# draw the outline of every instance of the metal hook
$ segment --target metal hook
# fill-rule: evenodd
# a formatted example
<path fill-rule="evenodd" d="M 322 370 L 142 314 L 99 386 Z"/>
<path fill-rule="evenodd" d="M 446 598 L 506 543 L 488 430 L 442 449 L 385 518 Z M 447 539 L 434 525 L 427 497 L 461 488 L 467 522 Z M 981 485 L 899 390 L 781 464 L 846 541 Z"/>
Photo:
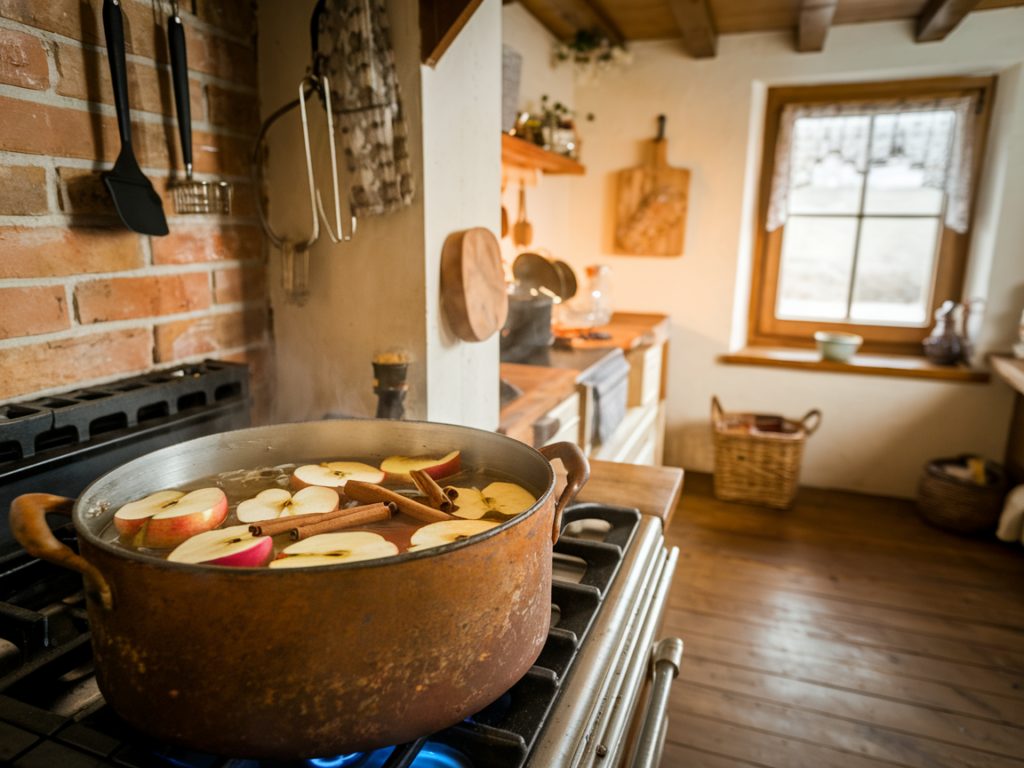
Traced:
<path fill-rule="evenodd" d="M 328 78 L 325 74 L 320 80 L 327 118 L 335 210 L 335 225 L 337 233 L 332 229 L 325 212 L 320 191 L 316 190 L 316 206 L 325 229 L 331 241 L 335 243 L 351 241 L 355 228 L 355 217 L 352 215 L 352 233 L 346 238 L 343 234 L 341 219 L 337 157 L 334 128 L 333 113 L 331 106 L 331 92 Z M 307 152 L 307 162 L 311 162 Z M 305 113 L 303 113 L 304 121 L 305 130 Z"/>

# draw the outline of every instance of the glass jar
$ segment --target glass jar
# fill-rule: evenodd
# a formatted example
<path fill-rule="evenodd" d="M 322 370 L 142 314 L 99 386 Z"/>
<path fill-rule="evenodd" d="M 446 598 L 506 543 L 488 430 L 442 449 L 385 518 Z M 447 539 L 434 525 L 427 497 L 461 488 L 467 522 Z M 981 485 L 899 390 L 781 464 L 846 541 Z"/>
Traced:
<path fill-rule="evenodd" d="M 572 300 L 559 306 L 559 313 L 558 325 L 563 328 L 576 329 L 588 329 L 609 324 L 613 311 L 612 298 L 611 269 L 606 265 L 593 265 L 586 268 L 587 280 L 587 288 L 579 292 Z"/>

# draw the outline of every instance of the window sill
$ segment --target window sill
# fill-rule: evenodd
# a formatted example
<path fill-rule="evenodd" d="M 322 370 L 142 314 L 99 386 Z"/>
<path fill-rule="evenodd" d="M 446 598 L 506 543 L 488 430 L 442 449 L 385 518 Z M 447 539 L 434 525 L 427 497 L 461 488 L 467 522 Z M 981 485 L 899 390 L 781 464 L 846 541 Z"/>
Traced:
<path fill-rule="evenodd" d="M 754 365 L 836 373 L 889 376 L 951 381 L 984 383 L 990 381 L 990 373 L 972 369 L 960 364 L 956 366 L 941 366 L 930 363 L 923 357 L 906 355 L 856 354 L 846 363 L 822 360 L 819 351 L 806 349 L 769 347 L 747 347 L 731 354 L 720 356 L 719 361 L 727 364 Z"/>

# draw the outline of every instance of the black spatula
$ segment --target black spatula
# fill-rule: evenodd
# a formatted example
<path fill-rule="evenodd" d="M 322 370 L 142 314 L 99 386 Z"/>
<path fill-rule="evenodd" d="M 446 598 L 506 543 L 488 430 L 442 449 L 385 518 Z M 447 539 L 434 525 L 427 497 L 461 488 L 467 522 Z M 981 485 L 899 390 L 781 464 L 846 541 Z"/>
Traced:
<path fill-rule="evenodd" d="M 131 230 L 140 234 L 159 236 L 168 235 L 168 229 L 161 202 L 151 183 L 141 170 L 134 155 L 132 145 L 124 44 L 123 24 L 120 5 L 117 0 L 104 0 L 102 15 L 121 144 L 121 150 L 112 170 L 102 174 L 103 181 L 110 194 L 122 222 Z"/>

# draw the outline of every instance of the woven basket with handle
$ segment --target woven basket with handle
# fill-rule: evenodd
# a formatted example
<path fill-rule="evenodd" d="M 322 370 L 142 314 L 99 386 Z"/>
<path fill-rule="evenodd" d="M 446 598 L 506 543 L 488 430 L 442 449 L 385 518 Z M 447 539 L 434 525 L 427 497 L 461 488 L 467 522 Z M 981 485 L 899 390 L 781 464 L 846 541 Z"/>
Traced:
<path fill-rule="evenodd" d="M 712 397 L 712 420 L 715 458 L 714 481 L 714 495 L 721 500 L 749 503 L 782 509 L 791 507 L 797 491 L 805 439 L 820 427 L 821 411 L 812 408 L 799 422 L 776 416 L 725 412 L 717 398 Z"/>

